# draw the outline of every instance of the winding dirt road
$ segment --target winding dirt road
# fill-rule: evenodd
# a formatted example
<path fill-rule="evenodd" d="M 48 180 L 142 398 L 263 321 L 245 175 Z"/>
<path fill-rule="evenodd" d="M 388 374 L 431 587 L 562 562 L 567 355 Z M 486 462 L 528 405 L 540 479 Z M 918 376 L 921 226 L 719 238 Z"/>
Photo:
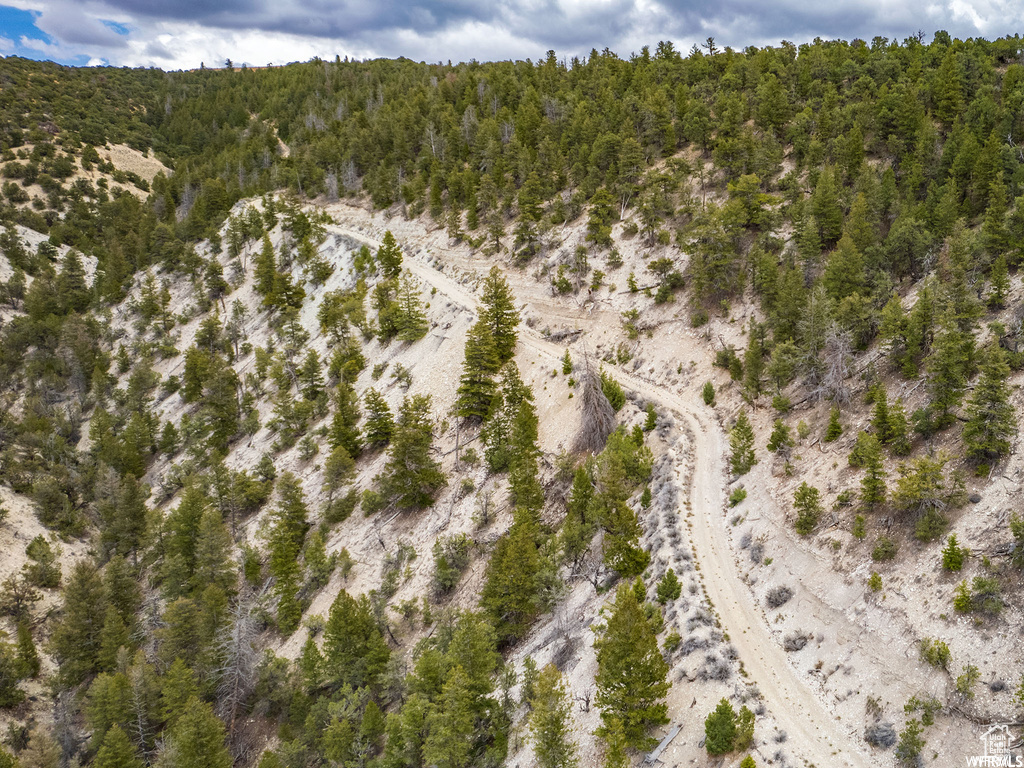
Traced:
<path fill-rule="evenodd" d="M 615 367 L 617 381 L 623 386 L 675 413 L 687 426 L 693 437 L 694 464 L 691 489 L 690 537 L 705 590 L 750 679 L 758 687 L 779 728 L 788 734 L 787 751 L 809 763 L 869 768 L 873 763 L 856 739 L 829 712 L 797 675 L 764 623 L 763 615 L 739 574 L 727 538 L 725 512 L 727 439 L 702 404 L 690 401 L 672 391 Z M 411 273 L 466 310 L 477 311 L 477 299 L 468 289 L 449 276 L 409 256 L 403 262 Z M 557 363 L 565 353 L 565 347 L 547 340 L 531 329 L 522 327 L 519 342 Z M 377 247 L 381 244 L 363 234 L 338 226 L 328 226 L 328 231 Z"/>

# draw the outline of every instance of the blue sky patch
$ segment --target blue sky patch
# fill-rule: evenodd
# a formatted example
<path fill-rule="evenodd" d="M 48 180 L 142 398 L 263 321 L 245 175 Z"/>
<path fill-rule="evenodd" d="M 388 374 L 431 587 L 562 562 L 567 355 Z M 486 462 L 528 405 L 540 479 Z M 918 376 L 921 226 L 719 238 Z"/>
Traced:
<path fill-rule="evenodd" d="M 34 22 L 39 14 L 0 4 L 0 38 L 4 38 L 0 52 L 4 55 L 13 55 L 36 60 L 54 60 L 52 52 L 44 52 L 22 44 L 22 39 L 36 40 L 46 44 L 55 44 L 54 40 L 38 28 Z M 55 60 L 61 64 L 77 66 L 85 65 L 88 61 L 87 56 L 75 56 L 71 57 L 60 57 Z M 127 34 L 127 28 L 112 22 L 107 25 L 120 34 Z"/>

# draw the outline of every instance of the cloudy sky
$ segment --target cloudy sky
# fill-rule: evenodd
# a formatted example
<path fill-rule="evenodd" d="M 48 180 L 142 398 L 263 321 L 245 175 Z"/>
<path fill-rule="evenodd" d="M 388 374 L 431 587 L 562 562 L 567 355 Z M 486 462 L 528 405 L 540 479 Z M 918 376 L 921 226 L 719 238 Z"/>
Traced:
<path fill-rule="evenodd" d="M 1024 29 L 1024 4 L 1019 0 L 833 0 L 827 2 L 800 0 L 0 0 L 0 55 L 16 55 L 76 64 L 161 67 L 167 69 L 220 66 L 227 60 L 254 65 L 343 56 L 359 58 L 404 56 L 421 61 L 541 58 L 549 48 L 566 57 L 608 47 L 625 57 L 646 45 L 670 38 L 682 52 L 711 35 L 720 44 L 739 48 L 777 43 L 784 39 L 799 43 L 815 38 L 872 38 L 878 35 L 901 40 L 921 30 L 929 37 L 940 28 L 958 37 L 1000 37 Z"/>

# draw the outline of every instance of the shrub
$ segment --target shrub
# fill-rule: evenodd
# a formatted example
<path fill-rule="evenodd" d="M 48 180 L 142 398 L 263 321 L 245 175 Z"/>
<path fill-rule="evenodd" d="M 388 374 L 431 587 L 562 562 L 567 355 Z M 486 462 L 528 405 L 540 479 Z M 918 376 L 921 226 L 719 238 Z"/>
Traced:
<path fill-rule="evenodd" d="M 872 572 L 868 580 L 868 586 L 872 592 L 879 592 L 882 590 L 883 584 L 881 576 L 876 572 Z"/>
<path fill-rule="evenodd" d="M 872 552 L 872 559 L 877 562 L 889 561 L 895 558 L 898 551 L 898 544 L 884 535 L 879 537 Z"/>
<path fill-rule="evenodd" d="M 919 644 L 919 648 L 921 659 L 932 666 L 947 669 L 951 657 L 948 645 L 943 641 L 931 638 L 923 638 Z"/>
<path fill-rule="evenodd" d="M 747 497 L 747 491 L 743 486 L 739 486 L 730 493 L 729 500 L 729 507 L 735 507 Z"/>
<path fill-rule="evenodd" d="M 773 609 L 780 607 L 790 600 L 793 594 L 792 589 L 787 586 L 778 586 L 770 589 L 766 596 L 766 602 L 769 608 Z"/>

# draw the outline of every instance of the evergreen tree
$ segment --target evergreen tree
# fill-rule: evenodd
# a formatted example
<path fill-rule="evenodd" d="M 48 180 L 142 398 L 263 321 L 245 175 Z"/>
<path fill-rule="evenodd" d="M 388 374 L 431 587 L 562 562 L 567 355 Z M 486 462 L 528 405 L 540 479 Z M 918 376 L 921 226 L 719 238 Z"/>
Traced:
<path fill-rule="evenodd" d="M 820 491 L 803 481 L 794 494 L 794 508 L 797 513 L 796 530 L 801 535 L 807 535 L 811 533 L 816 525 L 823 511 L 820 499 Z"/>
<path fill-rule="evenodd" d="M 357 394 L 352 384 L 346 381 L 340 381 L 333 393 L 334 410 L 327 438 L 332 448 L 343 448 L 353 458 L 358 457 L 362 449 L 362 436 L 358 427 L 360 413 Z M 367 402 L 371 401 L 371 391 L 377 398 L 381 397 L 372 389 L 367 393 Z M 372 412 L 368 417 L 367 428 L 371 425 L 374 416 Z M 381 400 L 388 417 L 390 417 L 385 401 Z"/>
<path fill-rule="evenodd" d="M 365 438 L 368 445 L 375 448 L 381 447 L 389 444 L 394 433 L 395 425 L 390 409 L 385 399 L 373 387 L 366 391 L 364 398 L 367 411 L 367 417 L 365 427 Z"/>
<path fill-rule="evenodd" d="M 120 726 L 116 724 L 107 731 L 102 744 L 93 763 L 93 768 L 143 768 L 144 764 L 139 758 L 131 742 Z"/>
<path fill-rule="evenodd" d="M 364 595 L 354 598 L 342 589 L 332 603 L 324 631 L 323 654 L 323 677 L 329 686 L 336 689 L 348 684 L 354 688 L 378 685 L 390 658 L 390 651 L 372 612 L 368 598 Z"/>
<path fill-rule="evenodd" d="M 31 627 L 28 621 L 23 619 L 17 625 L 16 659 L 20 676 L 27 678 L 37 678 L 40 672 L 41 662 L 32 635 Z"/>
<path fill-rule="evenodd" d="M 413 342 L 423 337 L 427 333 L 429 326 L 418 293 L 407 278 L 403 278 L 400 282 L 397 303 L 397 337 L 403 341 Z"/>
<path fill-rule="evenodd" d="M 439 768 L 469 768 L 473 763 L 475 716 L 472 705 L 472 695 L 466 673 L 461 666 L 455 666 L 444 683 L 439 701 L 427 719 L 428 734 L 423 746 L 423 757 L 425 764 Z"/>
<path fill-rule="evenodd" d="M 265 307 L 274 303 L 274 292 L 277 276 L 277 265 L 273 247 L 268 235 L 264 234 L 261 251 L 254 260 L 254 290 L 263 298 Z"/>
<path fill-rule="evenodd" d="M 384 279 L 397 279 L 401 273 L 403 257 L 402 252 L 390 230 L 384 233 L 381 245 L 376 254 L 376 260 Z"/>
<path fill-rule="evenodd" d="M 431 456 L 433 430 L 430 414 L 430 397 L 422 394 L 404 398 L 390 446 L 389 457 L 381 479 L 381 489 L 385 496 L 403 509 L 422 508 L 432 505 L 437 491 L 446 484 L 447 480 L 439 464 Z"/>
<path fill-rule="evenodd" d="M 233 760 L 225 744 L 225 727 L 214 713 L 210 705 L 193 697 L 186 704 L 185 711 L 170 729 L 165 750 L 162 756 L 168 761 L 168 768 L 232 768 Z"/>
<path fill-rule="evenodd" d="M 767 449 L 772 452 L 782 451 L 785 454 L 795 443 L 790 428 L 780 419 L 776 419 L 773 426 L 773 430 L 767 444 Z"/>
<path fill-rule="evenodd" d="M 12 645 L 0 640 L 0 709 L 9 708 L 21 703 L 26 695 L 18 686 L 19 680 L 23 677 L 22 668 L 17 659 Z"/>
<path fill-rule="evenodd" d="M 188 701 L 199 694 L 198 685 L 193 670 L 179 657 L 174 660 L 163 677 L 161 685 L 160 700 L 160 717 L 171 727 L 184 712 Z"/>
<path fill-rule="evenodd" d="M 881 446 L 877 437 L 873 434 L 863 433 L 866 435 L 861 452 L 862 465 L 865 470 L 865 475 L 861 481 L 861 502 L 870 509 L 885 502 L 886 494 L 886 474 L 883 467 Z"/>
<path fill-rule="evenodd" d="M 1010 370 L 1004 351 L 997 343 L 991 343 L 986 351 L 980 377 L 973 391 L 967 407 L 967 421 L 964 427 L 963 436 L 968 458 L 977 463 L 996 461 L 1009 451 L 1012 437 L 1017 433 L 1016 415 L 1013 405 L 1009 402 L 1010 388 L 1009 382 Z"/>
<path fill-rule="evenodd" d="M 631 764 L 627 751 L 628 747 L 621 720 L 616 717 L 610 717 L 599 735 L 605 743 L 604 768 L 628 768 Z"/>
<path fill-rule="evenodd" d="M 303 398 L 309 401 L 314 401 L 323 393 L 324 383 L 321 362 L 318 353 L 310 348 L 297 373 L 298 386 Z"/>
<path fill-rule="evenodd" d="M 511 501 L 519 508 L 536 515 L 544 505 L 544 492 L 538 478 L 538 459 L 541 453 L 538 443 L 538 420 L 532 396 L 523 399 L 512 421 L 510 439 L 509 481 Z"/>
<path fill-rule="evenodd" d="M 459 417 L 481 421 L 487 417 L 496 391 L 495 377 L 500 367 L 489 325 L 481 319 L 470 330 L 466 339 L 463 371 L 455 405 L 456 413 Z"/>
<path fill-rule="evenodd" d="M 513 357 L 518 337 L 517 327 L 520 321 L 519 313 L 515 306 L 515 298 L 501 270 L 495 265 L 484 282 L 481 303 L 480 320 L 486 323 L 490 330 L 499 363 L 503 365 Z"/>
<path fill-rule="evenodd" d="M 990 286 L 987 301 L 990 308 L 996 310 L 1003 309 L 1010 286 L 1006 258 L 1004 254 L 1000 253 L 993 262 L 990 273 Z"/>
<path fill-rule="evenodd" d="M 943 569 L 952 572 L 959 572 L 962 568 L 965 562 L 966 558 L 970 556 L 970 550 L 965 547 L 960 547 L 955 534 L 951 534 L 948 538 L 947 543 L 941 552 Z"/>
<path fill-rule="evenodd" d="M 930 406 L 935 426 L 940 429 L 951 425 L 955 420 L 955 411 L 961 403 L 967 383 L 972 341 L 955 324 L 950 317 L 948 317 L 934 342 L 932 351 L 927 361 L 928 379 L 928 387 L 930 398 Z"/>
<path fill-rule="evenodd" d="M 278 626 L 285 635 L 291 634 L 298 626 L 302 610 L 298 600 L 301 577 L 299 561 L 309 526 L 305 501 L 300 482 L 291 472 L 283 472 L 277 482 L 278 502 L 272 514 L 273 525 L 268 542 L 270 553 L 269 571 L 275 578 L 274 592 L 278 601 L 277 616 Z"/>
<path fill-rule="evenodd" d="M 666 574 L 658 584 L 656 592 L 658 603 L 663 605 L 668 602 L 680 598 L 682 586 L 673 568 L 669 568 Z"/>
<path fill-rule="evenodd" d="M 840 411 L 838 407 L 833 406 L 830 411 L 830 416 L 828 425 L 823 438 L 825 442 L 833 442 L 841 436 L 843 432 L 843 428 L 840 419 Z"/>
<path fill-rule="evenodd" d="M 898 398 L 889 408 L 888 430 L 888 444 L 894 455 L 905 456 L 911 451 L 911 444 L 909 430 L 909 426 L 902 398 Z"/>
<path fill-rule="evenodd" d="M 614 604 L 610 608 L 610 614 L 604 625 L 598 628 L 599 634 L 594 643 L 598 662 L 596 703 L 601 708 L 602 730 L 607 733 L 614 719 L 620 721 L 628 745 L 636 749 L 650 748 L 657 741 L 647 736 L 649 729 L 668 722 L 665 698 L 670 686 L 667 677 L 669 669 L 659 650 L 653 627 L 630 584 L 622 583 L 617 590 Z"/>
<path fill-rule="evenodd" d="M 709 755 L 720 755 L 733 751 L 737 731 L 735 712 L 728 700 L 723 698 L 712 713 L 705 720 L 705 747 Z"/>
<path fill-rule="evenodd" d="M 521 638 L 528 630 L 538 612 L 538 574 L 541 564 L 538 542 L 540 534 L 536 523 L 528 513 L 517 512 L 513 524 L 506 535 L 499 540 L 487 566 L 485 582 L 480 595 L 480 607 L 492 622 L 497 633 L 499 645 L 505 646 Z"/>
<path fill-rule="evenodd" d="M 746 474 L 756 462 L 754 451 L 754 432 L 745 411 L 741 411 L 730 433 L 730 445 L 731 449 L 730 464 L 731 471 L 735 474 L 740 475 Z"/>
<path fill-rule="evenodd" d="M 578 764 L 576 748 L 569 731 L 571 725 L 570 706 L 561 674 L 554 665 L 548 663 L 540 673 L 531 702 L 530 726 L 534 744 L 534 750 L 539 768 L 575 768 Z"/>
<path fill-rule="evenodd" d="M 65 684 L 74 685 L 82 681 L 90 674 L 98 670 L 102 627 L 106 613 L 106 599 L 102 581 L 96 567 L 89 560 L 79 560 L 73 568 L 64 591 L 64 611 L 59 623 L 55 628 L 51 642 L 54 654 L 61 668 L 61 679 Z"/>

